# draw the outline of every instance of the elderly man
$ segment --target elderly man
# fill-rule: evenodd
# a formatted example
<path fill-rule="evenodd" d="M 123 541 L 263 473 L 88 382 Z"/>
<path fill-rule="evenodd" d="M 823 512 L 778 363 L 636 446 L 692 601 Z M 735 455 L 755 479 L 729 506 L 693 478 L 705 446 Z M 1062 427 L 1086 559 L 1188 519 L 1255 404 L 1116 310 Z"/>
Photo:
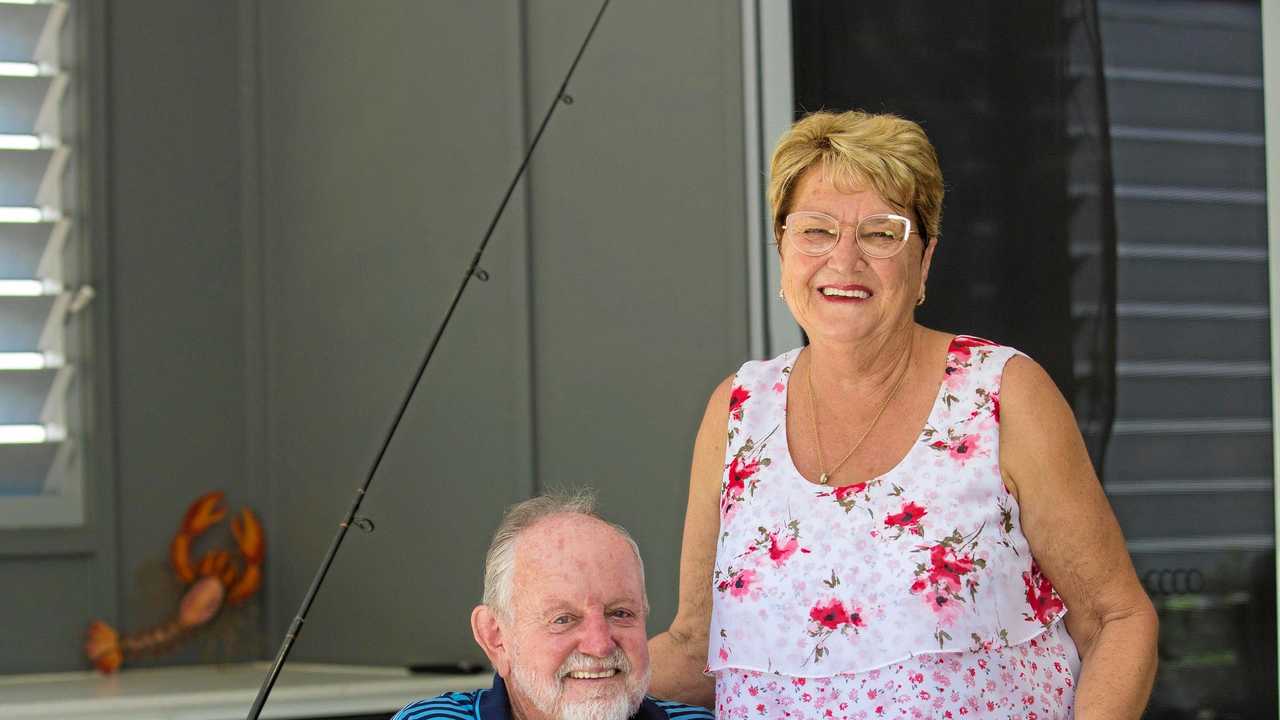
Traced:
<path fill-rule="evenodd" d="M 491 543 L 486 560 L 483 603 L 472 610 L 471 621 L 474 636 L 497 672 L 492 689 L 450 694 L 412 703 L 396 714 L 393 720 L 509 720 L 712 720 L 706 709 L 646 698 L 650 675 L 645 621 L 648 611 L 642 562 L 636 543 L 622 527 L 604 521 L 595 511 L 590 495 L 565 497 L 535 497 L 509 509 Z"/>

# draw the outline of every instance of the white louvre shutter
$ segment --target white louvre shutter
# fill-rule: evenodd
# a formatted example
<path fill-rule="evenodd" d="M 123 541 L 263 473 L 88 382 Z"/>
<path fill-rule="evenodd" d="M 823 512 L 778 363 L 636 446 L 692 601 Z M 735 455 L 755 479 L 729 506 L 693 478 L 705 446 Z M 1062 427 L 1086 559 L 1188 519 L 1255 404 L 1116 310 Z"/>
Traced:
<path fill-rule="evenodd" d="M 77 446 L 83 429 L 76 383 L 78 330 L 92 291 L 79 283 L 86 274 L 74 201 L 75 153 L 70 141 L 75 135 L 73 42 L 68 42 L 68 3 L 0 0 L 0 528 L 78 525 L 83 521 L 82 492 L 83 474 Z"/>

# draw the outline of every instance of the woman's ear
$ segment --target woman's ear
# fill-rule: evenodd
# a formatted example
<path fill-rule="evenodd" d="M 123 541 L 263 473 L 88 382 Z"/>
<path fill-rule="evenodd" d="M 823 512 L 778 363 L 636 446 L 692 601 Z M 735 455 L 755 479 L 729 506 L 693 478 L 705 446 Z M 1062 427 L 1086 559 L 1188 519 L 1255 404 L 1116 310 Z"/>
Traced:
<path fill-rule="evenodd" d="M 475 640 L 485 653 L 496 672 L 506 680 L 509 676 L 511 665 L 510 651 L 502 627 L 494 610 L 488 606 L 483 604 L 475 607 L 471 615 L 471 625 Z"/>
<path fill-rule="evenodd" d="M 921 261 L 921 275 L 918 296 L 923 296 L 925 292 L 929 272 L 934 251 L 937 245 L 937 238 L 930 238 L 927 246 L 925 247 Z"/>

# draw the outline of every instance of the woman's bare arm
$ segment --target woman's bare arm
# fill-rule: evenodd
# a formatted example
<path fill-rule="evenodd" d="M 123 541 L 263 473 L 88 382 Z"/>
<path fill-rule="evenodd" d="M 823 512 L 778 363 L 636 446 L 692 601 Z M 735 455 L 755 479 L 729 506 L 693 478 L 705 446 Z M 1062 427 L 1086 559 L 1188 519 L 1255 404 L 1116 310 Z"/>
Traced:
<path fill-rule="evenodd" d="M 707 663 L 708 634 L 711 612 L 711 588 L 719 525 L 719 496 L 727 438 L 727 416 L 733 377 L 729 376 L 719 385 L 711 396 L 698 432 L 694 450 L 681 554 L 678 609 L 670 628 L 649 640 L 652 674 L 650 694 L 655 697 L 710 707 L 714 705 L 714 680 L 703 673 Z"/>
<path fill-rule="evenodd" d="M 1001 392 L 1001 464 L 1007 483 L 1020 503 L 1022 529 L 1042 570 L 1058 591 L 1067 608 L 1066 627 L 1081 655 L 1082 665 L 1077 684 L 1075 716 L 1081 720 L 1139 718 L 1145 709 L 1156 670 L 1157 616 L 1134 571 L 1120 528 L 1096 477 L 1070 408 L 1044 370 L 1028 359 L 1015 356 L 1006 367 Z"/>

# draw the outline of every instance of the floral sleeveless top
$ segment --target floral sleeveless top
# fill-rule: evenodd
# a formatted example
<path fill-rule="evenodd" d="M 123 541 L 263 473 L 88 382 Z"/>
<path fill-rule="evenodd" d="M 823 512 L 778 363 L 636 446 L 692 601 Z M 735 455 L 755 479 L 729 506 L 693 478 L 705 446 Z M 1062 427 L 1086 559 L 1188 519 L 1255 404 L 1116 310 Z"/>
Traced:
<path fill-rule="evenodd" d="M 939 392 L 916 444 L 892 470 L 867 482 L 828 488 L 806 481 L 791 464 L 785 418 L 788 381 L 799 349 L 769 361 L 745 363 L 735 378 L 729 409 L 727 450 L 721 490 L 720 529 L 714 575 L 708 671 L 733 670 L 775 674 L 800 679 L 875 671 L 923 654 L 989 652 L 1033 641 L 1069 637 L 1053 627 L 1065 612 L 1064 604 L 1033 558 L 1020 528 L 1018 504 L 1003 484 L 999 463 L 1000 382 L 1005 363 L 1019 352 L 975 337 L 957 336 L 951 343 Z"/>

